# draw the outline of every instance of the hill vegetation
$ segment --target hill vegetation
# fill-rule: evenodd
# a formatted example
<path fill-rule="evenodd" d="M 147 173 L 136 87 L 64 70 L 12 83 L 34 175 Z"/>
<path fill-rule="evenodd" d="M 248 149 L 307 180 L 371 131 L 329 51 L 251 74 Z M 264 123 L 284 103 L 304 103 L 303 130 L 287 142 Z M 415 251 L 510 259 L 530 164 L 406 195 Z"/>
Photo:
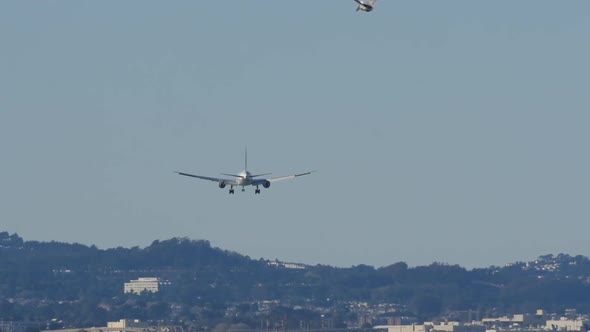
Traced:
<path fill-rule="evenodd" d="M 397 315 L 429 319 L 468 310 L 476 311 L 482 315 L 518 313 L 542 309 L 555 313 L 572 307 L 581 312 L 590 312 L 590 261 L 585 256 L 549 255 L 540 256 L 536 261 L 510 264 L 506 266 L 468 270 L 460 266 L 436 263 L 427 266 L 409 267 L 404 261 L 380 268 L 364 265 L 342 268 L 320 265 L 292 269 L 263 259 L 255 259 L 211 246 L 208 241 L 177 238 L 155 242 L 144 248 L 117 248 L 102 250 L 92 246 L 54 242 L 25 241 L 16 234 L 0 232 L 0 320 L 42 322 L 50 327 L 104 326 L 106 322 L 126 318 L 164 321 L 176 324 L 180 322 L 208 326 L 219 323 L 242 323 L 252 327 L 261 326 L 261 320 L 270 315 L 288 315 L 294 325 L 304 321 L 321 325 L 319 312 L 334 318 L 331 326 L 339 326 L 358 319 L 359 313 L 350 310 L 350 303 L 397 304 Z M 171 282 L 171 286 L 159 293 L 123 294 L 123 283 L 139 277 L 158 277 Z M 275 304 L 267 309 L 261 304 L 270 302 Z"/>

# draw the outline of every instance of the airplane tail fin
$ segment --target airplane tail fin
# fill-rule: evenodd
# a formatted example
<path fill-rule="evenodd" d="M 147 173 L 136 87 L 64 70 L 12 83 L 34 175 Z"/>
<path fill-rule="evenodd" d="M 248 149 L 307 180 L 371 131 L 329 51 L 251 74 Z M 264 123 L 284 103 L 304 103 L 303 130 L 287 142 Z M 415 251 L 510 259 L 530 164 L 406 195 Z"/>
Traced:
<path fill-rule="evenodd" d="M 356 11 L 358 12 L 361 8 L 360 4 L 358 7 L 357 5 Z"/>

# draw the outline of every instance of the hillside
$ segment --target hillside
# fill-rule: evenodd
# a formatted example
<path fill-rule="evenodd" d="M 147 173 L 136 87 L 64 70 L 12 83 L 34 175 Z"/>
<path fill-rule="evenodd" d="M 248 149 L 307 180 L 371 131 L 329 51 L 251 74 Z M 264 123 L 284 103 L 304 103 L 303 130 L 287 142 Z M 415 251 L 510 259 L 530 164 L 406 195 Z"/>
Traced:
<path fill-rule="evenodd" d="M 361 302 L 395 304 L 399 315 L 415 316 L 419 319 L 428 319 L 467 310 L 483 313 L 502 313 L 529 312 L 541 308 L 552 312 L 574 307 L 580 312 L 590 312 L 590 261 L 584 256 L 545 255 L 532 262 L 519 262 L 500 267 L 468 270 L 459 266 L 440 263 L 410 268 L 404 261 L 380 268 L 364 265 L 342 268 L 327 266 L 286 265 L 275 261 L 255 260 L 237 253 L 212 247 L 208 241 L 177 238 L 155 242 L 144 248 L 118 248 L 102 250 L 92 246 L 54 242 L 25 241 L 16 234 L 0 232 L 0 320 L 49 321 L 57 317 L 60 326 L 100 326 L 111 320 L 123 318 L 138 318 L 146 320 L 190 321 L 202 324 L 225 321 L 259 324 L 260 315 L 276 310 L 313 320 L 320 308 L 326 312 L 336 312 L 348 319 L 354 319 L 359 314 L 346 309 L 344 304 Z M 158 277 L 172 283 L 165 291 L 155 294 L 132 295 L 123 293 L 123 283 L 139 277 Z M 262 314 L 259 303 L 271 300 L 277 305 Z M 238 310 L 240 314 L 228 319 L 228 310 Z M 292 311 L 297 307 L 304 311 Z"/>

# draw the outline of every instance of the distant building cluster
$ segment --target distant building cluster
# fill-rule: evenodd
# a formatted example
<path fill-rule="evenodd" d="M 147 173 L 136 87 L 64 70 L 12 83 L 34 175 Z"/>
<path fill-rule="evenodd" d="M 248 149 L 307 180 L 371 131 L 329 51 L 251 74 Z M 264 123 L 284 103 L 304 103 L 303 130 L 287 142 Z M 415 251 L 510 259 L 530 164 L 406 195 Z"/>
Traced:
<path fill-rule="evenodd" d="M 524 314 L 459 321 L 452 321 L 441 318 L 441 321 L 431 322 L 418 322 L 415 317 L 395 316 L 387 316 L 399 311 L 399 304 L 389 304 L 369 305 L 363 302 L 350 302 L 350 308 L 355 308 L 366 314 L 359 315 L 358 326 L 349 321 L 346 328 L 334 328 L 329 316 L 329 309 L 321 315 L 321 328 L 326 332 L 362 332 L 372 328 L 373 332 L 575 332 L 589 332 L 590 315 L 577 314 L 575 309 L 566 309 L 565 316 L 560 317 L 555 314 L 546 314 L 543 310 L 539 310 L 534 314 Z M 106 327 L 84 328 L 85 332 L 178 332 L 177 326 L 154 325 L 134 319 L 121 319 L 120 321 L 108 322 Z M 261 329 L 243 330 L 254 332 L 270 332 L 270 327 L 275 327 L 274 332 L 285 332 L 287 318 L 266 316 L 266 329 L 264 329 L 264 322 L 261 320 Z M 0 321 L 0 332 L 27 332 L 25 328 L 31 326 L 23 323 Z M 266 311 L 278 306 L 281 302 L 274 300 L 256 302 L 259 310 Z M 301 321 L 300 329 L 291 331 L 307 332 L 323 330 L 310 330 L 309 322 Z M 80 332 L 80 329 L 70 329 L 50 331 L 46 330 L 41 332 Z M 383 314 L 387 315 L 386 324 L 382 325 L 375 324 L 376 321 L 383 321 Z M 225 316 L 228 317 L 236 317 L 236 311 Z M 142 278 L 153 280 L 158 278 Z"/>
<path fill-rule="evenodd" d="M 418 324 L 406 325 L 395 325 L 377 326 L 373 329 L 384 330 L 388 332 L 431 332 L 435 331 L 442 332 L 486 332 L 485 326 L 471 325 L 464 325 L 457 322 L 447 322 L 439 324 L 425 322 L 424 324 L 416 325 Z"/>
<path fill-rule="evenodd" d="M 573 309 L 566 310 L 566 317 L 545 317 L 543 310 L 538 310 L 535 315 L 518 314 L 510 316 L 506 316 L 495 318 L 486 318 L 465 323 L 459 322 L 445 322 L 441 323 L 425 322 L 422 324 L 400 325 L 384 325 L 374 326 L 373 329 L 388 332 L 488 332 L 511 331 L 549 331 L 558 332 L 574 331 L 587 332 L 590 321 L 590 318 L 582 315 L 576 315 Z"/>
<path fill-rule="evenodd" d="M 132 293 L 139 294 L 145 291 L 155 293 L 159 292 L 163 288 L 169 286 L 171 283 L 168 281 L 161 280 L 160 278 L 154 277 L 143 277 L 136 280 L 132 280 L 124 284 L 124 293 Z"/>
<path fill-rule="evenodd" d="M 177 326 L 160 324 L 156 325 L 150 325 L 149 323 L 141 321 L 137 319 L 122 319 L 118 321 L 108 322 L 106 327 L 75 328 L 55 330 L 42 330 L 38 332 L 181 332 L 184 330 Z M 28 332 L 26 331 L 17 331 L 20 332 Z"/>
<path fill-rule="evenodd" d="M 28 329 L 38 329 L 40 324 L 32 322 L 16 321 L 4 321 L 0 320 L 0 332 L 24 332 Z"/>

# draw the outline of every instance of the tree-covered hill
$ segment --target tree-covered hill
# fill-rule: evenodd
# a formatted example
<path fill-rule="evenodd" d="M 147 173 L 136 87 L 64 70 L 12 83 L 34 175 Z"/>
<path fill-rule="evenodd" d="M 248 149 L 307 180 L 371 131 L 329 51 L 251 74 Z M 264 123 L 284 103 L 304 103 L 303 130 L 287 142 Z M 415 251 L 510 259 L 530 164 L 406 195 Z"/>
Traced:
<path fill-rule="evenodd" d="M 342 268 L 320 265 L 291 268 L 262 259 L 255 259 L 211 246 L 208 241 L 177 238 L 155 242 L 144 248 L 117 248 L 102 250 L 92 246 L 54 242 L 25 241 L 17 235 L 0 232 L 0 320 L 28 320 L 43 321 L 58 316 L 71 323 L 94 325 L 127 317 L 147 319 L 225 319 L 225 311 L 230 305 L 275 299 L 285 306 L 308 308 L 319 307 L 328 308 L 352 301 L 374 303 L 395 303 L 404 308 L 404 312 L 425 319 L 455 311 L 472 310 L 503 313 L 526 312 L 541 308 L 552 312 L 574 307 L 583 312 L 590 312 L 590 261 L 584 256 L 545 255 L 532 262 L 513 263 L 506 266 L 468 270 L 459 266 L 437 263 L 426 266 L 410 267 L 403 261 L 381 268 L 364 265 Z M 123 293 L 123 283 L 139 277 L 157 277 L 170 281 L 172 286 L 157 294 L 132 295 Z"/>

